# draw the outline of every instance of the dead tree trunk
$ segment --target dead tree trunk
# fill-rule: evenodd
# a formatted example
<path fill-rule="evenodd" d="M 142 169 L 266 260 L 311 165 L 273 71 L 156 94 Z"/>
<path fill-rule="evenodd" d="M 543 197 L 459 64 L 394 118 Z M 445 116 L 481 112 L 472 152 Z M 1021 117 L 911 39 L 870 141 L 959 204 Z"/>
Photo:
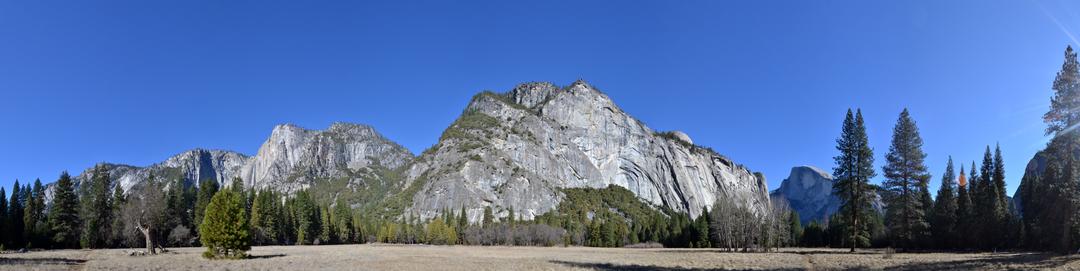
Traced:
<path fill-rule="evenodd" d="M 146 249 L 146 254 L 156 254 L 155 246 L 154 244 L 150 226 L 148 225 L 142 225 L 140 221 L 136 221 L 136 227 L 143 235 L 145 239 Z"/>

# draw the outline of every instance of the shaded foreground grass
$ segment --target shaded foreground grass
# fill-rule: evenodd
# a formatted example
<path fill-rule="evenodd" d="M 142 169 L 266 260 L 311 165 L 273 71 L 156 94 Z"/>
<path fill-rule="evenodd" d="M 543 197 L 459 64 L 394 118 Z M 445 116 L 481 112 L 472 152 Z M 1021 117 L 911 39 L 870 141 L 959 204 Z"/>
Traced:
<path fill-rule="evenodd" d="M 897 253 L 887 260 L 879 250 L 867 250 L 852 255 L 841 249 L 784 249 L 779 252 L 765 253 L 729 253 L 714 249 L 648 249 L 560 247 L 489 247 L 368 244 L 364 245 L 311 246 L 280 246 L 254 247 L 248 260 L 207 260 L 200 257 L 203 248 L 178 248 L 161 255 L 135 257 L 127 256 L 127 249 L 93 250 L 62 250 L 0 255 L 0 270 L 470 270 L 653 270 L 674 271 L 707 270 L 983 270 L 1080 269 L 1080 256 L 1037 253 Z"/>

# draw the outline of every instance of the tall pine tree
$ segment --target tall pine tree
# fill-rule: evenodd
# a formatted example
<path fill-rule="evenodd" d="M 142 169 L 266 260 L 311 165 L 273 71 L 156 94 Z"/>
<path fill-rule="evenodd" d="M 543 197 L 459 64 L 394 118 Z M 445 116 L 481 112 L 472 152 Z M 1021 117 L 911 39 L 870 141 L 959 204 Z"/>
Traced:
<path fill-rule="evenodd" d="M 1044 115 L 1043 120 L 1047 124 L 1046 135 L 1054 136 L 1045 149 L 1036 156 L 1046 162 L 1043 172 L 1030 172 L 1024 176 L 1019 188 L 1024 227 L 1026 231 L 1025 241 L 1030 248 L 1055 250 L 1059 252 L 1074 252 L 1080 245 L 1080 219 L 1077 215 L 1080 209 L 1080 188 L 1076 179 L 1077 170 L 1076 151 L 1080 150 L 1080 137 L 1075 129 L 1080 123 L 1080 64 L 1077 60 L 1077 53 L 1070 47 L 1066 47 L 1064 62 L 1056 76 L 1052 86 L 1055 95 L 1051 99 L 1050 110 Z"/>
<path fill-rule="evenodd" d="M 922 150 L 923 143 L 916 124 L 910 116 L 908 109 L 904 109 L 901 113 L 893 132 L 892 143 L 886 156 L 887 163 L 882 169 L 885 177 L 884 188 L 888 191 L 887 204 L 887 223 L 894 245 L 900 248 L 913 248 L 918 247 L 929 229 L 924 198 L 928 193 L 924 192 L 926 183 L 930 177 L 924 162 L 926 155 Z"/>
<path fill-rule="evenodd" d="M 1003 245 L 1002 237 L 1005 232 L 1002 225 L 1006 225 L 1005 214 L 1005 208 L 1002 201 L 998 199 L 999 192 L 996 184 L 994 184 L 995 175 L 992 156 L 988 145 L 985 150 L 981 169 L 978 189 L 980 190 L 977 196 L 978 204 L 976 211 L 976 219 L 983 222 L 980 227 L 978 233 L 980 237 L 980 247 L 984 249 L 994 249 Z"/>
<path fill-rule="evenodd" d="M 109 236 L 110 218 L 112 211 L 109 204 L 111 196 L 110 176 L 107 167 L 103 164 L 98 164 L 95 168 L 85 196 L 82 200 L 83 204 L 83 219 L 81 239 L 81 245 L 85 248 L 100 248 L 105 246 Z"/>
<path fill-rule="evenodd" d="M 870 241 L 869 222 L 872 208 L 873 190 L 868 182 L 870 178 L 876 175 L 873 168 L 873 153 L 869 145 L 864 122 L 860 109 L 854 116 L 849 108 L 843 124 L 841 136 L 837 140 L 837 150 L 841 153 L 834 158 L 836 165 L 834 169 L 834 175 L 837 181 L 833 185 L 833 191 L 840 199 L 842 203 L 839 212 L 839 216 L 847 226 L 847 244 L 851 247 L 850 251 L 854 253 L 858 246 L 868 246 Z"/>
<path fill-rule="evenodd" d="M 125 235 L 125 225 L 123 217 L 123 209 L 125 208 L 126 198 L 122 186 L 118 184 L 115 185 L 110 204 L 111 204 L 112 220 L 110 225 L 111 229 L 108 241 L 111 246 L 121 246 Z"/>
<path fill-rule="evenodd" d="M 7 231 L 8 235 L 7 244 L 10 248 L 25 246 L 23 235 L 24 229 L 23 213 L 25 210 L 23 205 L 22 192 L 22 188 L 17 179 L 13 186 L 12 192 L 8 206 L 7 225 Z"/>
<path fill-rule="evenodd" d="M 0 246 L 5 245 L 7 240 L 9 240 L 10 236 L 9 232 L 7 231 L 8 225 L 8 220 L 7 218 L 8 214 L 7 199 L 6 192 L 3 187 L 0 187 Z"/>
<path fill-rule="evenodd" d="M 953 248 L 957 243 L 955 235 L 956 232 L 958 207 L 956 187 L 954 181 L 956 177 L 951 156 L 950 156 L 947 163 L 946 168 L 941 180 L 941 184 L 938 191 L 930 221 L 932 230 L 933 239 L 936 241 L 934 245 L 939 248 Z M 961 176 L 963 171 L 961 167 Z"/>
<path fill-rule="evenodd" d="M 1007 191 L 1005 180 L 1005 167 L 999 143 L 995 147 L 993 162 L 993 183 L 996 189 L 995 200 L 997 200 L 999 205 L 1003 206 L 1006 210 L 1006 216 L 1009 209 L 1008 200 L 1006 195 Z"/>
<path fill-rule="evenodd" d="M 69 174 L 65 171 L 61 175 L 57 181 L 54 190 L 52 200 L 48 214 L 48 221 L 53 234 L 52 241 L 55 245 L 61 248 L 76 248 L 79 237 L 79 210 L 78 212 L 79 205 L 73 182 Z"/>
<path fill-rule="evenodd" d="M 214 179 L 208 178 L 200 181 L 199 184 L 198 191 L 194 208 L 194 225 L 196 228 L 200 228 L 206 208 L 209 204 L 214 195 L 219 191 L 219 183 Z"/>

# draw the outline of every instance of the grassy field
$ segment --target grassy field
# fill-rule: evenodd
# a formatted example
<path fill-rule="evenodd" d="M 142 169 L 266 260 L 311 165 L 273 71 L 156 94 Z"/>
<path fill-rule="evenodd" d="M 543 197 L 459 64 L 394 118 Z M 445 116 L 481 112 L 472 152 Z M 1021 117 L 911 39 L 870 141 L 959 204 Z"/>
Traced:
<path fill-rule="evenodd" d="M 162 255 L 146 256 L 127 256 L 127 249 L 93 250 L 63 250 L 0 254 L 0 270 L 467 270 L 471 271 L 484 270 L 865 270 L 981 270 L 1080 269 L 1080 256 L 1061 256 L 1033 253 L 927 253 L 914 254 L 898 253 L 886 258 L 881 250 L 868 250 L 853 255 L 839 249 L 787 249 L 772 253 L 725 253 L 707 249 L 663 249 L 503 247 L 433 246 L 411 245 L 342 245 L 338 246 L 278 246 L 256 247 L 251 251 L 252 259 L 213 261 L 200 258 L 201 248 L 184 248 L 174 249 Z"/>

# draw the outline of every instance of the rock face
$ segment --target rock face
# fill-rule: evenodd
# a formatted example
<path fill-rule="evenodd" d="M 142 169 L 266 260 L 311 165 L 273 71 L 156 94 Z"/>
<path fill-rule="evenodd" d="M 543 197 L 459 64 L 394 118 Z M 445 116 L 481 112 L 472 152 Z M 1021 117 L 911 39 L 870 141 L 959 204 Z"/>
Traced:
<path fill-rule="evenodd" d="M 310 130 L 287 124 L 277 126 L 255 155 L 250 157 L 235 152 L 197 149 L 182 153 L 163 162 L 145 167 L 106 164 L 113 182 L 128 191 L 152 175 L 168 180 L 183 178 L 190 186 L 210 177 L 227 187 L 233 178 L 242 178 L 246 187 L 267 188 L 289 193 L 334 179 L 326 189 L 353 189 L 371 187 L 364 196 L 367 202 L 392 202 L 393 206 L 379 209 L 416 215 L 424 219 L 433 217 L 448 209 L 466 208 L 471 222 L 480 221 L 484 207 L 491 207 L 498 217 L 505 217 L 511 209 L 523 219 L 529 219 L 554 209 L 563 198 L 562 188 L 621 186 L 633 192 L 642 200 L 656 207 L 689 213 L 693 218 L 720 199 L 730 200 L 763 214 L 770 206 L 764 177 L 707 148 L 694 145 L 689 135 L 681 132 L 656 132 L 623 111 L 606 95 L 584 82 L 578 81 L 564 88 L 547 83 L 523 84 L 506 93 L 485 92 L 475 96 L 459 119 L 444 131 L 436 145 L 417 156 L 364 125 L 337 123 L 322 131 Z M 77 185 L 91 180 L 92 171 L 88 170 L 76 177 Z"/>
<path fill-rule="evenodd" d="M 562 89 L 549 83 L 530 83 L 521 85 L 506 93 L 481 93 L 474 97 L 461 117 L 444 132 L 437 145 L 423 153 L 406 173 L 406 184 L 418 188 L 408 211 L 424 218 L 434 217 L 444 210 L 466 208 L 470 221 L 479 221 L 484 207 L 491 207 L 498 217 L 505 217 L 511 208 L 523 219 L 529 219 L 553 209 L 562 198 L 561 188 L 621 186 L 633 192 L 646 203 L 689 213 L 695 217 L 720 198 L 728 198 L 762 212 L 769 207 L 765 178 L 706 148 L 695 146 L 684 133 L 658 133 L 624 112 L 606 95 L 584 82 L 579 81 Z"/>
<path fill-rule="evenodd" d="M 163 162 L 146 167 L 140 167 L 118 164 L 105 164 L 113 185 L 120 185 L 126 192 L 134 186 L 146 180 L 152 175 L 159 179 L 172 180 L 176 178 L 182 178 L 193 183 L 203 179 L 212 178 L 220 181 L 229 180 L 238 174 L 242 166 L 249 158 L 236 152 L 218 150 L 193 149 L 169 158 Z M 90 181 L 93 177 L 93 167 L 73 177 L 77 185 Z"/>
<path fill-rule="evenodd" d="M 1035 184 L 1031 183 L 1041 179 L 1043 175 L 1046 171 L 1048 155 L 1045 149 L 1036 153 L 1026 166 L 1024 174 L 1018 187 L 1011 198 L 1009 198 L 1010 206 L 1016 213 L 1022 215 L 1022 191 L 1029 189 L 1028 187 Z M 1074 154 L 1080 157 L 1080 150 L 1074 150 Z"/>
<path fill-rule="evenodd" d="M 770 197 L 782 202 L 786 201 L 794 211 L 798 212 L 800 216 L 800 222 L 804 225 L 815 220 L 822 222 L 826 221 L 828 217 L 837 212 L 842 203 L 840 199 L 832 193 L 835 180 L 831 174 L 813 166 L 798 166 L 792 168 L 788 178 L 783 181 L 780 187 L 770 193 Z M 882 212 L 884 207 L 879 194 L 872 203 L 874 210 Z"/>
<path fill-rule="evenodd" d="M 780 187 L 770 193 L 770 197 L 786 200 L 793 210 L 799 213 L 801 221 L 804 225 L 814 220 L 823 221 L 838 210 L 841 203 L 840 199 L 832 194 L 832 186 L 835 181 L 831 174 L 812 166 L 798 166 L 792 168 L 789 177 L 782 182 Z"/>
<path fill-rule="evenodd" d="M 370 126 L 342 123 L 335 123 L 326 131 L 314 131 L 287 124 L 275 127 L 270 137 L 260 148 L 257 154 L 242 167 L 239 177 L 255 187 L 272 187 L 285 192 L 293 192 L 308 186 L 315 180 L 329 178 L 349 178 L 359 176 L 376 167 L 395 169 L 403 166 L 412 160 L 413 154 L 405 148 L 385 138 Z"/>
<path fill-rule="evenodd" d="M 135 185 L 144 181 L 152 174 L 158 178 L 169 180 L 180 178 L 193 185 L 204 179 L 214 179 L 224 186 L 230 185 L 233 178 L 238 177 L 245 181 L 245 186 L 260 188 L 271 188 L 279 191 L 290 192 L 307 187 L 315 180 L 323 178 L 350 178 L 360 175 L 375 167 L 393 169 L 401 167 L 411 161 L 413 155 L 405 148 L 385 138 L 369 126 L 354 124 L 336 123 L 324 131 L 309 130 L 288 124 L 276 126 L 268 139 L 261 147 L 256 155 L 251 157 L 229 151 L 196 149 L 179 154 L 159 163 L 145 167 L 111 164 L 106 164 L 113 182 L 128 190 Z M 80 184 L 91 179 L 93 172 L 91 168 L 74 178 Z"/>

